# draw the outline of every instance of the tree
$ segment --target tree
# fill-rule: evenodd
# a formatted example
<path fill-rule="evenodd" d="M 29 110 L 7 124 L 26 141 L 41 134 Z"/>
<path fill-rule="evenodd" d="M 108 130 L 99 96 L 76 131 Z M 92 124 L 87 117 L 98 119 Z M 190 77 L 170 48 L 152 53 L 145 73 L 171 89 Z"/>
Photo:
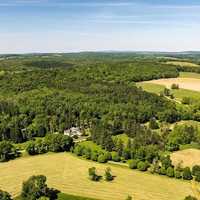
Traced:
<path fill-rule="evenodd" d="M 128 197 L 127 196 L 126 200 L 132 200 L 132 198 L 129 194 Z"/>
<path fill-rule="evenodd" d="M 190 196 L 185 197 L 185 199 L 183 200 L 199 200 L 197 198 L 189 195 Z"/>
<path fill-rule="evenodd" d="M 109 168 L 110 167 L 106 168 L 104 176 L 105 176 L 105 180 L 108 181 L 112 181 L 114 179 L 111 173 L 111 169 Z"/>
<path fill-rule="evenodd" d="M 12 200 L 11 195 L 7 192 L 0 190 L 0 200 Z"/>
<path fill-rule="evenodd" d="M 150 165 L 146 162 L 140 161 L 139 163 L 138 161 L 137 168 L 138 170 L 143 171 L 147 171 L 147 170 L 149 166 Z"/>
<path fill-rule="evenodd" d="M 200 165 L 194 165 L 192 168 L 192 175 L 194 175 L 195 177 L 195 175 L 200 173 Z"/>
<path fill-rule="evenodd" d="M 88 172 L 90 180 L 95 181 L 99 181 L 100 178 L 101 177 L 96 174 L 96 168 L 94 167 L 90 168 L 89 167 Z"/>
<path fill-rule="evenodd" d="M 159 127 L 159 126 L 155 118 L 151 118 L 149 122 L 149 128 L 152 129 L 158 129 Z"/>
<path fill-rule="evenodd" d="M 166 173 L 167 176 L 170 177 L 174 177 L 174 168 L 170 167 L 168 167 Z"/>
<path fill-rule="evenodd" d="M 47 184 L 46 183 L 47 180 L 45 176 L 41 175 L 37 175 L 39 176 L 31 176 L 27 181 L 23 182 L 21 194 L 21 198 L 24 200 L 36 200 L 42 197 L 47 197 L 51 200 L 57 199 L 57 194 L 59 191 L 57 190 L 48 188 Z"/>
<path fill-rule="evenodd" d="M 191 171 L 189 167 L 185 167 L 183 170 L 183 179 L 186 180 L 192 180 L 193 179 Z"/>
<path fill-rule="evenodd" d="M 162 166 L 166 169 L 172 166 L 172 162 L 169 155 L 161 157 L 161 162 Z"/>
<path fill-rule="evenodd" d="M 139 161 L 137 160 L 132 160 L 134 159 L 131 160 L 127 163 L 129 163 L 129 168 L 132 169 L 137 169 L 137 165 Z"/>

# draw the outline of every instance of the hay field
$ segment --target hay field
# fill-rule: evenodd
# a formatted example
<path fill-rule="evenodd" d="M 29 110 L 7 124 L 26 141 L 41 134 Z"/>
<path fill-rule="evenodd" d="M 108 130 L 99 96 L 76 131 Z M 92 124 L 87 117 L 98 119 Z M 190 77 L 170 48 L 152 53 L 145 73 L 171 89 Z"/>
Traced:
<path fill-rule="evenodd" d="M 183 166 L 189 166 L 191 167 L 195 165 L 196 164 L 200 165 L 200 150 L 196 149 L 186 149 L 184 150 L 178 151 L 171 154 L 171 158 L 173 162 L 173 164 L 177 165 L 179 162 L 183 162 Z"/>
<path fill-rule="evenodd" d="M 192 78 L 171 78 L 167 79 L 161 79 L 149 81 L 146 82 L 162 85 L 163 85 L 168 88 L 171 88 L 171 86 L 174 82 L 174 84 L 178 84 L 180 88 L 185 89 L 197 91 L 199 92 L 200 90 L 200 79 Z"/>
<path fill-rule="evenodd" d="M 133 196 L 136 200 L 167 200 L 171 199 L 176 200 L 184 199 L 186 195 L 192 194 L 191 183 L 183 181 L 141 172 L 118 166 L 106 164 L 100 164 L 80 159 L 69 153 L 61 153 L 59 154 L 49 154 L 31 157 L 22 158 L 5 163 L 0 163 L 0 188 L 9 192 L 14 196 L 19 195 L 22 181 L 27 179 L 31 175 L 43 174 L 47 176 L 49 186 L 54 187 L 65 193 L 74 195 L 83 196 L 105 200 L 115 199 L 116 200 L 124 200 L 128 194 Z M 113 174 L 117 176 L 115 180 L 110 183 L 103 181 L 97 183 L 93 182 L 88 179 L 88 168 L 94 166 L 98 169 L 98 173 L 103 174 L 104 170 L 107 166 L 111 167 Z"/>
<path fill-rule="evenodd" d="M 188 67 L 198 67 L 200 66 L 196 64 L 191 62 L 183 61 L 169 61 L 167 62 L 166 63 L 166 64 L 175 65 L 175 66 Z"/>

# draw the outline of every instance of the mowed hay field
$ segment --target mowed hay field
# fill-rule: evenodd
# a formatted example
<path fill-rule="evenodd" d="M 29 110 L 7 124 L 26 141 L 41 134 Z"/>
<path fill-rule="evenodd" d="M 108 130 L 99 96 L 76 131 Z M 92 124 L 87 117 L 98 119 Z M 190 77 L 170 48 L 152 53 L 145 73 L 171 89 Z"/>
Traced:
<path fill-rule="evenodd" d="M 198 165 L 200 165 L 200 150 L 196 149 L 187 149 L 179 151 L 178 151 L 171 154 L 171 158 L 173 162 L 174 165 L 176 165 L 181 162 L 183 166 L 187 166 L 191 167 L 197 164 Z"/>
<path fill-rule="evenodd" d="M 31 157 L 26 157 L 0 164 L 0 188 L 9 192 L 15 196 L 19 195 L 22 182 L 32 175 L 42 174 L 47 176 L 49 186 L 60 190 L 65 193 L 95 198 L 104 200 L 109 200 L 113 199 L 118 200 L 124 200 L 128 195 L 132 195 L 137 200 L 177 200 L 184 199 L 185 196 L 192 194 L 191 182 L 178 180 L 157 175 L 153 175 L 146 173 L 133 170 L 124 167 L 106 164 L 100 164 L 93 162 L 80 159 L 69 153 L 61 153 L 59 154 L 49 154 Z M 104 181 L 97 182 L 93 182 L 88 179 L 88 168 L 93 166 L 97 168 L 99 174 L 103 175 L 105 168 L 109 166 L 111 167 L 113 174 L 117 176 L 114 181 L 109 183 Z"/>
<path fill-rule="evenodd" d="M 169 61 L 167 62 L 166 63 L 166 64 L 175 65 L 175 66 L 188 67 L 198 67 L 200 66 L 196 64 L 191 62 L 183 61 Z"/>
<path fill-rule="evenodd" d="M 192 90 L 200 92 L 200 79 L 196 78 L 169 78 L 167 79 L 161 79 L 149 81 L 145 82 L 147 83 L 151 83 L 156 84 L 163 85 L 168 88 L 171 88 L 171 85 L 174 84 L 178 84 L 180 88 L 185 89 Z"/>

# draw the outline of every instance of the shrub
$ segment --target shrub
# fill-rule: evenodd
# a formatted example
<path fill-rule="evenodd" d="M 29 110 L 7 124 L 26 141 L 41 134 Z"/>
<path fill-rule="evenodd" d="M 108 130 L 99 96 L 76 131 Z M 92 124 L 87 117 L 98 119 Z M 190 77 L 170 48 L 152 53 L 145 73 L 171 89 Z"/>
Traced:
<path fill-rule="evenodd" d="M 184 200 L 199 200 L 195 197 L 191 196 L 187 196 L 187 198 L 186 196 Z"/>
<path fill-rule="evenodd" d="M 112 155 L 112 160 L 116 162 L 120 162 L 121 159 L 117 152 L 113 152 Z"/>
<path fill-rule="evenodd" d="M 83 152 L 84 148 L 82 146 L 78 145 L 76 147 L 75 145 L 74 153 L 78 156 L 82 156 L 83 154 Z"/>
<path fill-rule="evenodd" d="M 149 122 L 149 128 L 152 129 L 158 129 L 159 127 L 159 126 L 155 118 L 151 118 Z"/>
<path fill-rule="evenodd" d="M 163 175 L 167 175 L 165 174 L 167 173 L 165 167 L 162 166 L 159 171 L 159 174 Z"/>
<path fill-rule="evenodd" d="M 138 170 L 143 171 L 147 171 L 147 170 L 149 166 L 150 165 L 146 162 L 140 161 L 139 163 L 138 161 L 137 168 Z"/>
<path fill-rule="evenodd" d="M 12 200 L 11 195 L 7 192 L 0 190 L 0 200 Z"/>
<path fill-rule="evenodd" d="M 175 178 L 180 179 L 182 178 L 182 174 L 180 170 L 175 170 L 174 174 Z"/>
<path fill-rule="evenodd" d="M 125 199 L 128 200 L 132 200 L 132 197 L 128 195 L 129 196 Z"/>
<path fill-rule="evenodd" d="M 166 173 L 167 176 L 170 177 L 174 177 L 174 168 L 170 167 L 168 167 Z"/>
<path fill-rule="evenodd" d="M 195 177 L 195 175 L 200 173 L 200 165 L 194 165 L 192 168 L 192 175 L 194 175 Z"/>
<path fill-rule="evenodd" d="M 128 162 L 130 170 L 131 169 L 137 169 L 138 160 L 132 160 L 134 159 L 131 160 Z"/>
<path fill-rule="evenodd" d="M 91 160 L 96 161 L 98 160 L 98 152 L 95 151 L 91 153 Z"/>
<path fill-rule="evenodd" d="M 114 179 L 111 173 L 111 169 L 109 167 L 107 168 L 106 168 L 105 173 L 104 177 L 105 175 L 105 180 L 108 181 L 112 181 Z"/>
<path fill-rule="evenodd" d="M 96 173 L 96 168 L 94 167 L 90 168 L 89 167 L 88 172 L 90 180 L 95 181 L 99 181 L 100 179 L 100 175 L 99 177 Z"/>
<path fill-rule="evenodd" d="M 189 167 L 185 167 L 183 170 L 183 179 L 186 180 L 192 180 L 193 179 L 190 168 Z"/>
<path fill-rule="evenodd" d="M 195 175 L 195 181 L 200 182 L 200 172 L 196 172 Z"/>
<path fill-rule="evenodd" d="M 96 160 L 100 163 L 106 163 L 107 162 L 106 157 L 104 154 L 100 154 L 98 157 L 98 160 Z"/>
<path fill-rule="evenodd" d="M 179 89 L 179 85 L 174 83 L 171 85 L 171 89 Z"/>
<path fill-rule="evenodd" d="M 187 105 L 191 104 L 192 100 L 190 97 L 183 97 L 181 103 L 183 104 L 187 104 Z"/>

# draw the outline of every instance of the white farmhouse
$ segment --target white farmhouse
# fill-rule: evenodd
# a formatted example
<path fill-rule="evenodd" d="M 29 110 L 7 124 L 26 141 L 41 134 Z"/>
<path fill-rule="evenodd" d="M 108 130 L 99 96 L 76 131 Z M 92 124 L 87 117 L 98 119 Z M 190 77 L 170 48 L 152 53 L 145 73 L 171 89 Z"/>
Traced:
<path fill-rule="evenodd" d="M 64 131 L 64 135 L 66 135 L 71 137 L 78 136 L 78 137 L 82 136 L 82 134 L 80 128 L 76 127 L 73 127 Z"/>

